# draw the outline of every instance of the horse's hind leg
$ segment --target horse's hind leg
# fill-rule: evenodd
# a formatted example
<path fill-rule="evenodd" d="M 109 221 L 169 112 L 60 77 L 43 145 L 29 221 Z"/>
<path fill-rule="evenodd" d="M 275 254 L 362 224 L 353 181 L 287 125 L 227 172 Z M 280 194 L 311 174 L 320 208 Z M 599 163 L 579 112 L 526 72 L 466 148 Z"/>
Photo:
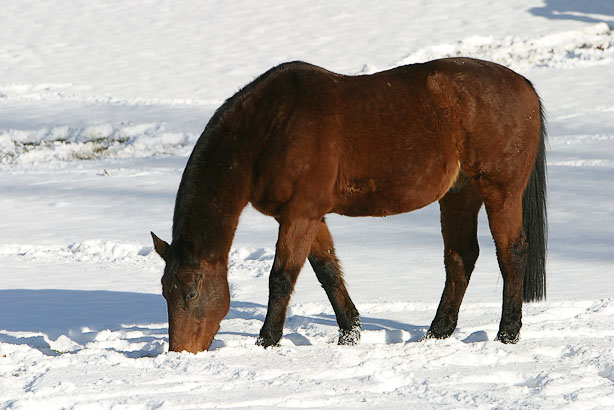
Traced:
<path fill-rule="evenodd" d="M 336 316 L 337 322 L 340 328 L 338 344 L 343 345 L 350 345 L 357 344 L 360 339 L 360 331 L 361 327 L 359 314 L 348 293 L 343 278 L 343 274 L 336 256 L 332 238 L 324 219 L 320 223 L 320 224 L 308 258 L 313 269 L 318 279 L 325 291 L 330 301 Z"/>
<path fill-rule="evenodd" d="M 258 338 L 256 344 L 265 347 L 278 345 L 282 335 L 288 303 L 297 278 L 310 250 L 311 245 L 316 235 L 319 225 L 319 219 L 314 220 L 303 217 L 287 220 L 283 219 L 279 220 L 280 226 L 275 258 L 269 279 L 269 294 L 268 307 L 265 321 Z"/>
<path fill-rule="evenodd" d="M 522 314 L 522 300 L 524 277 L 526 268 L 528 243 L 523 229 L 522 210 L 522 193 L 515 194 L 500 192 L 500 188 L 495 191 L 494 189 L 485 196 L 485 203 L 491 232 L 494 238 L 499 266 L 504 280 L 503 289 L 503 302 L 502 315 L 497 340 L 506 343 L 516 343 L 519 338 Z"/>
<path fill-rule="evenodd" d="M 444 261 L 446 273 L 446 279 L 445 286 L 436 315 L 425 337 L 430 338 L 448 338 L 456 328 L 459 309 L 479 253 L 479 248 L 477 238 L 477 219 L 482 200 L 472 184 L 467 181 L 458 192 L 449 192 L 439 201 L 440 205 L 442 233 L 444 242 Z"/>

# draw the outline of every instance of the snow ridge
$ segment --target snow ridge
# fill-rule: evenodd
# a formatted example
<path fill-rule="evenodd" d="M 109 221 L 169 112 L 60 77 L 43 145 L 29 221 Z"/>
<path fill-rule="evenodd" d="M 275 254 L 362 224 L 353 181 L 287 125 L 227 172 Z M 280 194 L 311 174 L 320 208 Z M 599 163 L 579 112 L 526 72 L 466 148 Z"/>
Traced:
<path fill-rule="evenodd" d="M 156 106 L 160 105 L 171 106 L 201 106 L 220 105 L 223 101 L 218 100 L 163 98 L 121 98 L 105 95 L 103 96 L 92 94 L 92 87 L 73 83 L 53 83 L 31 84 L 23 83 L 25 84 L 8 84 L 0 85 L 0 100 L 7 100 L 21 102 L 62 102 L 73 101 L 90 104 L 108 104 L 128 106 Z"/>
<path fill-rule="evenodd" d="M 507 36 L 503 38 L 498 38 L 494 36 L 473 36 L 453 43 L 430 46 L 416 50 L 399 60 L 394 66 L 418 63 L 440 58 L 465 56 L 492 61 L 518 71 L 524 71 L 534 68 L 546 69 L 551 68 L 570 68 L 612 64 L 614 60 L 614 33 L 606 23 L 600 23 L 581 29 L 556 33 L 537 38 L 517 36 Z M 368 73 L 377 71 L 373 66 L 365 65 L 362 71 Z"/>
<path fill-rule="evenodd" d="M 78 128 L 64 126 L 48 127 L 31 130 L 0 130 L 0 164 L 32 164 L 56 161 L 86 160 L 104 158 L 144 158 L 157 155 L 180 154 L 187 155 L 197 139 L 198 135 L 184 132 L 169 132 L 164 123 L 124 124 L 115 124 L 107 123 Z"/>
<path fill-rule="evenodd" d="M 20 258 L 30 261 L 91 262 L 101 263 L 110 262 L 130 262 L 147 257 L 153 253 L 153 248 L 132 242 L 93 240 L 87 240 L 85 241 L 72 243 L 64 246 L 58 245 L 51 245 L 47 246 L 41 245 L 10 244 L 0 246 L 0 258 L 7 257 Z"/>
<path fill-rule="evenodd" d="M 63 245 L 48 245 L 8 244 L 0 245 L 0 260 L 7 259 L 42 263 L 46 262 L 63 263 L 69 262 L 74 263 L 86 262 L 86 263 L 126 265 L 148 265 L 153 269 L 159 270 L 161 261 L 159 257 L 154 251 L 152 246 L 145 246 L 136 242 L 92 239 Z M 231 280 L 248 280 L 252 278 L 261 278 L 267 275 L 270 270 L 274 256 L 274 250 L 269 248 L 238 247 L 232 249 L 229 255 L 229 276 Z"/>

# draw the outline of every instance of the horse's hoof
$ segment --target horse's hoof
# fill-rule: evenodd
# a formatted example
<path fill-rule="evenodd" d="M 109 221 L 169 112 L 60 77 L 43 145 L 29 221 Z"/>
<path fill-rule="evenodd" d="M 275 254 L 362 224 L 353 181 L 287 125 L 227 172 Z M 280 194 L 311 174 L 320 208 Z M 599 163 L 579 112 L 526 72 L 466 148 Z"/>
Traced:
<path fill-rule="evenodd" d="M 262 337 L 258 337 L 255 344 L 259 346 L 261 346 L 265 348 L 265 349 L 269 347 L 278 347 L 280 346 L 279 342 L 275 342 L 271 340 L 267 340 L 266 338 Z"/>
<path fill-rule="evenodd" d="M 516 344 L 519 340 L 519 333 L 514 334 L 503 331 L 499 331 L 495 340 L 501 342 L 505 344 Z"/>
<path fill-rule="evenodd" d="M 429 329 L 419 340 L 419 342 L 422 342 L 431 339 L 441 339 L 446 338 L 437 335 L 431 330 Z"/>
<path fill-rule="evenodd" d="M 421 340 L 430 339 L 445 339 L 451 336 L 455 330 L 457 324 L 456 320 L 451 320 L 446 317 L 441 318 L 437 318 L 434 320 L 426 334 L 425 334 Z"/>
<path fill-rule="evenodd" d="M 443 332 L 441 332 L 437 331 L 432 328 L 431 327 L 419 341 L 423 341 L 429 339 L 445 339 L 449 337 L 450 337 L 454 330 L 454 328 L 453 327 L 451 331 L 447 330 Z"/>
<path fill-rule="evenodd" d="M 278 347 L 280 346 L 279 342 L 280 338 L 275 339 L 275 338 L 270 337 L 266 337 L 261 335 L 257 339 L 255 344 L 258 346 L 261 346 L 265 348 L 265 349 L 269 347 Z"/>
<path fill-rule="evenodd" d="M 351 346 L 358 345 L 360 341 L 361 335 L 361 329 L 360 325 L 349 329 L 340 329 L 338 341 L 338 345 L 344 345 Z"/>

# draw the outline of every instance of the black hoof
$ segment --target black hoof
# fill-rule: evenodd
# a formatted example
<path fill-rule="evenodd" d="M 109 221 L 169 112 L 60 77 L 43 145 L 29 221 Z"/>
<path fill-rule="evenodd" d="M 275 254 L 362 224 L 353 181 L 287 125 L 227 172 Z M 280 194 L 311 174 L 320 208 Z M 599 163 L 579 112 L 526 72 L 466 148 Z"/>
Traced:
<path fill-rule="evenodd" d="M 338 345 L 345 345 L 349 346 L 358 345 L 360 341 L 361 335 L 361 329 L 360 325 L 357 326 L 350 329 L 340 329 L 338 341 Z"/>
<path fill-rule="evenodd" d="M 430 329 L 418 340 L 420 341 L 424 341 L 430 339 L 444 339 L 448 338 L 451 334 L 440 334 L 435 332 L 431 329 Z"/>
<path fill-rule="evenodd" d="M 437 323 L 433 323 L 427 333 L 423 336 L 421 340 L 432 339 L 445 339 L 451 336 L 454 331 L 456 327 L 456 322 L 452 322 L 438 321 Z"/>
<path fill-rule="evenodd" d="M 501 342 L 505 344 L 516 344 L 519 340 L 519 333 L 514 333 L 503 331 L 499 331 L 495 340 Z"/>
<path fill-rule="evenodd" d="M 274 334 L 272 332 L 268 332 L 263 330 L 261 330 L 260 334 L 256 341 L 256 345 L 261 346 L 265 348 L 272 346 L 273 347 L 278 347 L 282 335 L 281 332 Z"/>
<path fill-rule="evenodd" d="M 256 341 L 256 345 L 264 347 L 265 349 L 269 347 L 278 347 L 280 346 L 279 341 L 274 341 L 270 339 L 267 339 L 261 336 L 259 336 Z"/>

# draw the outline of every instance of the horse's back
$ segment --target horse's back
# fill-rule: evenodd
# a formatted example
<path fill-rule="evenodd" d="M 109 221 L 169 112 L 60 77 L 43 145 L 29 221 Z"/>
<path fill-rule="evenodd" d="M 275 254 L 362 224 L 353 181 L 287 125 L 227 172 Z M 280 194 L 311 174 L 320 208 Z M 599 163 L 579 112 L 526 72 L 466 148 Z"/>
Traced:
<path fill-rule="evenodd" d="M 384 215 L 412 211 L 443 197 L 461 172 L 472 178 L 491 174 L 497 168 L 518 160 L 518 150 L 532 144 L 533 130 L 539 127 L 539 102 L 531 86 L 523 77 L 500 65 L 473 59 L 443 59 L 400 67 L 370 75 L 352 76 L 340 75 L 306 63 L 290 63 L 281 70 L 272 89 L 284 91 L 277 99 L 283 101 L 283 114 L 277 114 L 274 130 L 268 138 L 266 161 L 260 168 L 260 180 L 256 182 L 256 199 L 268 213 L 275 214 L 277 208 L 292 199 L 312 201 L 315 214 L 322 211 L 353 215 Z M 527 158 L 532 155 L 530 146 Z"/>
<path fill-rule="evenodd" d="M 338 211 L 349 215 L 383 215 L 410 211 L 419 208 L 439 199 L 449 190 L 461 173 L 470 178 L 491 178 L 496 183 L 519 179 L 522 186 L 531 168 L 523 165 L 532 162 L 539 135 L 539 100 L 527 79 L 504 67 L 493 63 L 477 60 L 460 58 L 436 60 L 431 62 L 400 67 L 372 75 L 348 79 L 348 88 L 362 97 L 351 109 L 352 114 L 344 117 L 341 170 L 337 183 Z"/>

